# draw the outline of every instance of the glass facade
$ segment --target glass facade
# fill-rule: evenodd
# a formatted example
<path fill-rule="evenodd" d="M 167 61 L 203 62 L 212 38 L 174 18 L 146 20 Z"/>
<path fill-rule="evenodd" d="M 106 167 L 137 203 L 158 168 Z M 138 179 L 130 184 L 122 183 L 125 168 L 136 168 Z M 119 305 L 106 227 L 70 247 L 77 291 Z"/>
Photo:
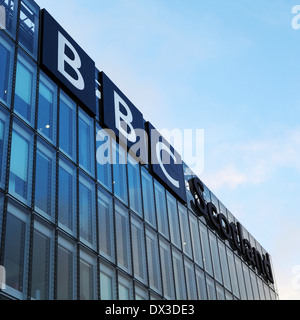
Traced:
<path fill-rule="evenodd" d="M 146 167 L 135 162 L 119 144 L 102 131 L 98 119 L 92 118 L 52 80 L 41 71 L 37 61 L 39 32 L 39 7 L 31 0 L 2 1 L 10 13 L 6 30 L 0 30 L 0 206 L 0 233 L 1 237 L 0 262 L 6 269 L 6 289 L 0 292 L 1 296 L 9 299 L 60 300 L 111 300 L 186 299 L 191 300 L 278 299 L 276 287 L 268 282 L 239 255 L 231 247 L 230 243 L 207 225 L 205 220 L 194 212 L 190 202 L 184 206 L 161 184 L 153 177 Z M 205 185 L 205 201 L 211 201 L 232 222 L 236 219 Z M 262 253 L 266 252 L 245 229 L 244 234 Z M 97 160 L 98 151 L 102 156 L 101 163 Z M 187 198 L 191 200 L 191 194 L 187 186 Z M 96 103 L 102 98 L 98 93 Z M 115 164 L 110 165 L 112 158 Z"/>

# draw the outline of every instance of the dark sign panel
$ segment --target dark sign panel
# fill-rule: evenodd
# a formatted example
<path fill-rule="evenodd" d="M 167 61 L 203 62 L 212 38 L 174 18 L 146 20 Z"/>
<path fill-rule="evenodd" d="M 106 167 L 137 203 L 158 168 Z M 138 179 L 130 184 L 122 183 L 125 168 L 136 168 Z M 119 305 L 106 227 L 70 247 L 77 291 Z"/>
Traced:
<path fill-rule="evenodd" d="M 175 195 L 185 203 L 186 203 L 186 193 L 184 176 L 182 159 L 180 155 L 176 151 L 159 133 L 152 125 L 149 121 L 146 125 L 151 146 L 150 157 L 150 166 L 153 172 L 168 188 L 172 190 Z"/>
<path fill-rule="evenodd" d="M 48 73 L 56 78 L 68 92 L 71 96 L 77 98 L 94 116 L 96 112 L 95 99 L 95 63 L 68 34 L 44 8 L 42 11 L 42 34 L 41 57 L 41 67 Z"/>
<path fill-rule="evenodd" d="M 121 141 L 127 145 L 128 149 L 130 149 L 136 146 L 134 149 L 136 156 L 142 163 L 146 163 L 148 158 L 147 146 L 144 128 L 144 120 L 143 115 L 115 84 L 110 80 L 106 74 L 102 72 L 102 118 L 101 120 L 103 125 L 108 128 L 113 130 L 116 136 Z"/>

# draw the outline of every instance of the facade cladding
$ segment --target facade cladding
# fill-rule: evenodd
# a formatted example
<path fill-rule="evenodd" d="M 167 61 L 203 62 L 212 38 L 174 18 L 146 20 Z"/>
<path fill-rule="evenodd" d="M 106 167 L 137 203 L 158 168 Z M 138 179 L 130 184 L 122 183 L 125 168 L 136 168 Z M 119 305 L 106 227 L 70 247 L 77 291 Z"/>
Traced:
<path fill-rule="evenodd" d="M 30 0 L 1 0 L 0 4 L 6 8 L 6 29 L 0 31 L 0 170 L 1 238 L 0 263 L 6 269 L 6 288 L 0 292 L 1 299 L 73 300 L 77 299 L 98 300 L 149 300 L 251 300 L 255 299 L 278 300 L 276 286 L 262 269 L 271 273 L 271 265 L 262 260 L 268 254 L 204 184 L 197 180 L 191 187 L 192 174 L 184 164 L 184 176 L 187 202 L 182 202 L 163 181 L 156 178 L 147 165 L 136 164 L 133 159 L 126 164 L 118 163 L 101 165 L 96 160 L 96 153 L 102 142 L 98 138 L 101 121 L 101 100 L 106 93 L 102 91 L 99 71 L 94 67 L 93 80 L 95 117 L 85 111 L 80 102 L 73 97 L 69 90 L 48 73 L 48 69 L 41 66 L 39 57 L 41 45 L 42 13 L 36 3 Z M 218 213 L 223 235 L 230 232 L 233 240 L 239 238 L 229 224 L 238 225 L 248 246 L 237 249 L 229 238 L 222 235 L 217 225 L 212 226 L 205 215 L 200 215 L 196 204 L 207 212 Z M 110 140 L 110 156 L 117 154 L 119 159 L 131 156 L 118 144 Z M 254 267 L 251 261 L 250 246 L 255 248 L 254 253 L 263 267 Z"/>

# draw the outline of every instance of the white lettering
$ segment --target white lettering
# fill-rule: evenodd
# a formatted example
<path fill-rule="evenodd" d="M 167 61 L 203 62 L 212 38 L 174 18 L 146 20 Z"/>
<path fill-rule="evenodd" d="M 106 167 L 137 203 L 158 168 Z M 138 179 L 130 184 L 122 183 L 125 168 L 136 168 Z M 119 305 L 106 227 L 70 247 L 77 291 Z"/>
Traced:
<path fill-rule="evenodd" d="M 300 22 L 299 24 L 300 17 L 300 13 L 298 14 L 297 14 L 300 10 L 300 5 L 295 5 L 292 9 L 292 14 L 296 14 L 296 15 L 292 20 L 292 25 L 293 29 L 297 30 L 300 29 Z"/>
<path fill-rule="evenodd" d="M 156 145 L 156 155 L 158 160 L 159 166 L 160 164 L 161 169 L 168 180 L 177 188 L 181 187 L 180 186 L 179 181 L 176 180 L 172 178 L 166 170 L 163 162 L 162 159 L 161 151 L 166 151 L 173 159 L 176 164 L 176 158 L 174 154 L 171 151 L 164 143 L 160 142 L 159 141 Z"/>
<path fill-rule="evenodd" d="M 82 63 L 79 55 L 72 44 L 59 32 L 58 33 L 58 71 L 75 87 L 79 90 L 84 90 L 85 86 L 84 80 L 82 75 L 79 70 L 81 67 Z M 65 63 L 66 63 L 75 71 L 77 75 L 77 79 L 73 78 L 70 74 L 66 72 L 65 67 Z M 65 50 L 67 46 L 70 49 L 74 55 L 74 60 L 71 59 L 66 55 Z"/>
<path fill-rule="evenodd" d="M 137 139 L 137 137 L 134 129 L 132 125 L 133 117 L 132 113 L 131 113 L 130 109 L 126 103 L 117 93 L 118 92 L 114 92 L 115 112 L 115 123 L 116 127 L 123 136 L 129 141 L 133 143 L 135 143 Z M 125 109 L 127 114 L 122 113 L 121 110 L 120 105 L 122 105 Z M 129 127 L 130 131 L 129 134 L 127 129 L 127 127 L 128 129 Z"/>

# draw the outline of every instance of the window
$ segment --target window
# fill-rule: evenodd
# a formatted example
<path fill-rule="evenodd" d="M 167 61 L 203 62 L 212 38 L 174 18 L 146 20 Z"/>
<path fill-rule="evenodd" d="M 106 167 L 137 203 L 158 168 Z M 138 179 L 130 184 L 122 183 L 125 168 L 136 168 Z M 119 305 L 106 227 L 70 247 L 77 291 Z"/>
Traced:
<path fill-rule="evenodd" d="M 207 291 L 205 278 L 204 273 L 200 268 L 196 268 L 196 282 L 197 286 L 198 298 L 200 300 L 206 300 L 208 299 L 207 295 Z"/>
<path fill-rule="evenodd" d="M 60 122 L 59 120 L 60 130 L 59 138 L 60 150 L 62 151 L 76 163 L 76 104 L 71 100 L 63 93 L 61 91 L 60 100 Z"/>
<path fill-rule="evenodd" d="M 128 175 L 129 191 L 130 209 L 134 211 L 141 217 L 143 217 L 142 204 L 141 191 L 140 170 L 140 165 L 130 156 L 128 156 Z"/>
<path fill-rule="evenodd" d="M 58 218 L 59 226 L 64 229 L 72 235 L 76 235 L 77 229 L 77 196 L 76 198 L 77 192 L 76 180 L 77 182 L 76 173 L 76 168 L 70 163 L 62 157 L 60 157 L 59 162 L 58 187 Z"/>
<path fill-rule="evenodd" d="M 143 223 L 135 218 L 131 218 L 131 225 L 132 247 L 133 265 L 134 271 L 134 275 L 137 279 L 146 284 L 147 282 L 147 269 L 146 260 L 145 245 L 145 241 Z"/>
<path fill-rule="evenodd" d="M 15 97 L 15 112 L 32 126 L 34 126 L 35 106 L 36 82 L 36 65 L 27 58 L 24 53 L 19 53 L 18 57 L 17 66 L 16 78 Z"/>
<path fill-rule="evenodd" d="M 99 237 L 99 244 L 100 254 L 113 262 L 115 254 L 114 245 L 114 232 L 113 209 L 113 202 L 112 197 L 103 191 L 99 187 L 98 192 L 98 215 Z"/>
<path fill-rule="evenodd" d="M 0 3 L 2 5 L 5 7 L 6 15 L 6 29 L 3 30 L 6 32 L 14 39 L 16 38 L 16 29 L 17 21 L 18 5 L 18 1 L 14 0 L 2 0 Z M 1 53 L 0 55 L 1 57 Z"/>
<path fill-rule="evenodd" d="M 231 279 L 233 294 L 238 298 L 240 298 L 238 283 L 237 275 L 234 258 L 234 254 L 229 250 L 227 250 L 227 254 L 229 267 Z"/>
<path fill-rule="evenodd" d="M 36 300 L 49 300 L 53 298 L 53 282 L 54 260 L 54 230 L 44 224 L 39 222 L 36 219 L 34 223 L 33 244 L 32 271 L 31 297 Z"/>
<path fill-rule="evenodd" d="M 150 288 L 159 293 L 162 291 L 161 284 L 160 262 L 159 259 L 158 242 L 157 235 L 147 229 L 146 232 L 146 238 L 147 256 L 148 266 L 149 284 Z"/>
<path fill-rule="evenodd" d="M 249 272 L 249 268 L 243 263 L 242 262 L 243 271 L 245 280 L 246 288 L 248 299 L 249 300 L 254 300 L 254 296 L 253 295 L 251 282 Z"/>
<path fill-rule="evenodd" d="M 255 273 L 251 270 L 250 271 L 250 277 L 253 290 L 254 296 L 254 300 L 259 300 L 259 294 L 257 282 Z"/>
<path fill-rule="evenodd" d="M 263 283 L 261 279 L 259 277 L 257 280 L 258 284 L 258 288 L 259 292 L 260 300 L 265 300 L 265 295 L 263 287 Z"/>
<path fill-rule="evenodd" d="M 264 288 L 265 292 L 266 300 L 271 300 L 270 290 L 268 286 L 264 283 Z"/>
<path fill-rule="evenodd" d="M 116 282 L 115 269 L 112 267 L 110 267 L 104 263 L 100 263 L 100 288 L 101 300 L 115 300 L 116 298 Z"/>
<path fill-rule="evenodd" d="M 133 289 L 132 282 L 129 278 L 119 274 L 118 277 L 118 286 L 119 296 L 119 300 L 133 300 Z"/>
<path fill-rule="evenodd" d="M 184 272 L 183 261 L 183 257 L 177 250 L 173 249 L 172 251 L 173 255 L 173 266 L 175 283 L 176 299 L 179 300 L 185 300 L 187 299 L 186 292 L 185 277 Z"/>
<path fill-rule="evenodd" d="M 7 144 L 8 144 L 9 123 L 9 117 L 6 111 L 0 106 L 0 186 L 3 190 L 5 188 L 6 168 Z"/>
<path fill-rule="evenodd" d="M 222 275 L 220 262 L 218 249 L 217 244 L 216 236 L 210 231 L 209 232 L 209 237 L 211 249 L 213 265 L 215 277 L 215 279 L 221 283 L 223 283 L 222 279 Z"/>
<path fill-rule="evenodd" d="M 35 2 L 27 0 L 21 0 L 20 16 L 19 37 L 19 41 L 29 54 L 30 53 L 35 59 L 37 56 L 38 41 L 39 19 L 39 7 Z"/>
<path fill-rule="evenodd" d="M 26 287 L 27 270 L 29 241 L 29 235 L 30 215 L 22 208 L 10 202 L 8 205 L 7 213 L 6 226 L 4 257 L 4 267 L 6 271 L 6 292 L 20 299 L 24 298 Z"/>
<path fill-rule="evenodd" d="M 117 257 L 117 261 L 118 265 L 126 271 L 131 274 L 132 273 L 131 268 L 131 262 L 130 245 L 129 222 L 128 211 L 122 206 L 118 204 L 115 204 L 115 217 L 116 229 Z"/>
<path fill-rule="evenodd" d="M 54 145 L 56 145 L 56 134 L 57 112 L 57 88 L 52 81 L 47 78 L 43 73 L 40 77 L 39 90 L 39 94 L 38 117 L 38 132 L 42 135 L 47 139 Z"/>
<path fill-rule="evenodd" d="M 76 250 L 77 252 L 76 244 L 60 236 L 59 236 L 58 240 L 57 257 L 57 280 L 56 284 L 57 288 L 57 300 L 76 300 L 77 277 L 76 264 Z"/>
<path fill-rule="evenodd" d="M 55 217 L 55 193 L 56 159 L 56 155 L 55 150 L 51 148 L 45 143 L 40 139 L 38 139 L 37 147 L 36 160 L 36 173 L 35 196 L 35 210 L 43 215 L 44 215 L 54 221 Z"/>
<path fill-rule="evenodd" d="M 245 284 L 243 272 L 242 267 L 242 261 L 236 256 L 235 255 L 235 260 L 237 272 L 238 281 L 240 290 L 241 300 L 247 300 L 247 296 Z"/>
<path fill-rule="evenodd" d="M 213 279 L 208 276 L 206 278 L 207 288 L 208 300 L 217 300 L 215 284 L 213 280 Z"/>
<path fill-rule="evenodd" d="M 1 224 L 0 231 L 0 238 L 1 240 L 2 238 L 2 229 L 3 217 L 4 209 L 3 211 L 4 205 L 4 195 L 1 191 L 0 193 L 0 226 Z M 2 242 L 0 239 L 0 245 L 1 245 L 1 241 Z"/>
<path fill-rule="evenodd" d="M 167 194 L 167 203 L 168 213 L 170 228 L 171 242 L 181 249 L 181 242 L 179 226 L 178 215 L 176 200 L 175 198 L 168 193 Z"/>
<path fill-rule="evenodd" d="M 168 221 L 167 210 L 165 193 L 165 189 L 156 181 L 154 181 L 155 197 L 156 206 L 157 218 L 158 228 L 159 232 L 163 235 L 168 239 L 169 239 L 169 230 Z"/>
<path fill-rule="evenodd" d="M 135 285 L 135 300 L 148 300 L 149 295 L 147 289 L 140 286 L 136 284 Z"/>
<path fill-rule="evenodd" d="M 80 237 L 81 241 L 95 249 L 96 247 L 96 218 L 95 185 L 93 181 L 83 174 L 80 173 L 79 178 L 79 221 Z"/>
<path fill-rule="evenodd" d="M 101 185 L 105 187 L 107 190 L 112 191 L 112 168 L 111 163 L 112 165 L 111 144 L 111 139 L 109 135 L 96 123 L 96 145 L 97 151 L 96 149 L 97 169 L 97 178 Z"/>
<path fill-rule="evenodd" d="M 224 285 L 230 292 L 232 289 L 230 279 L 229 269 L 228 264 L 225 247 L 224 243 L 218 240 L 218 244 L 220 256 L 222 270 L 224 283 Z"/>
<path fill-rule="evenodd" d="M 31 207 L 31 200 L 32 168 L 33 140 L 33 133 L 31 132 L 16 121 L 13 125 L 11 154 L 9 192 L 27 205 Z"/>
<path fill-rule="evenodd" d="M 0 101 L 9 107 L 10 107 L 11 90 L 12 84 L 13 67 L 14 57 L 14 46 L 12 42 L 1 31 L 0 36 L 0 71 L 1 69 L 0 76 Z"/>
<path fill-rule="evenodd" d="M 142 169 L 142 184 L 144 211 L 144 215 L 145 219 L 149 224 L 155 228 L 156 228 L 156 222 L 155 209 L 154 198 L 153 183 L 153 179 L 146 169 Z"/>
<path fill-rule="evenodd" d="M 114 193 L 123 203 L 127 205 L 128 203 L 127 177 L 127 167 L 126 169 L 127 155 L 124 150 L 119 144 L 118 146 L 114 140 L 113 142 L 113 177 Z"/>
<path fill-rule="evenodd" d="M 161 263 L 162 277 L 163 287 L 164 297 L 169 300 L 175 300 L 175 294 L 174 281 L 172 264 L 172 260 L 170 246 L 167 242 L 160 239 L 160 251 Z"/>
<path fill-rule="evenodd" d="M 217 283 L 216 286 L 217 300 L 225 300 L 225 296 L 224 289 L 222 286 Z"/>
<path fill-rule="evenodd" d="M 194 260 L 199 266 L 203 268 L 203 260 L 201 246 L 199 231 L 198 225 L 198 221 L 196 217 L 192 214 L 190 214 L 190 226 L 192 242 L 193 253 L 194 255 Z"/>
<path fill-rule="evenodd" d="M 187 288 L 188 300 L 197 300 L 197 294 L 195 276 L 194 265 L 189 261 L 185 259 L 184 263 L 185 269 L 185 273 Z"/>
<path fill-rule="evenodd" d="M 97 282 L 97 261 L 96 257 L 91 254 L 86 252 L 86 251 L 81 249 L 80 252 L 80 300 L 97 300 L 97 293 L 98 289 Z"/>
<path fill-rule="evenodd" d="M 203 260 L 205 271 L 209 273 L 209 274 L 213 276 L 212 262 L 211 257 L 210 249 L 208 239 L 208 235 L 206 226 L 204 226 L 200 221 L 199 223 L 200 237 L 201 241 L 203 256 Z"/>
<path fill-rule="evenodd" d="M 79 125 L 78 123 L 79 129 L 79 165 L 92 176 L 94 176 L 95 168 L 95 154 L 94 147 L 95 149 L 94 136 L 94 120 L 81 110 L 79 110 Z"/>
<path fill-rule="evenodd" d="M 188 256 L 191 258 L 193 258 L 192 253 L 192 249 L 190 233 L 188 215 L 187 210 L 183 205 L 179 204 L 178 203 L 178 208 L 180 224 L 181 236 L 183 252 Z"/>

